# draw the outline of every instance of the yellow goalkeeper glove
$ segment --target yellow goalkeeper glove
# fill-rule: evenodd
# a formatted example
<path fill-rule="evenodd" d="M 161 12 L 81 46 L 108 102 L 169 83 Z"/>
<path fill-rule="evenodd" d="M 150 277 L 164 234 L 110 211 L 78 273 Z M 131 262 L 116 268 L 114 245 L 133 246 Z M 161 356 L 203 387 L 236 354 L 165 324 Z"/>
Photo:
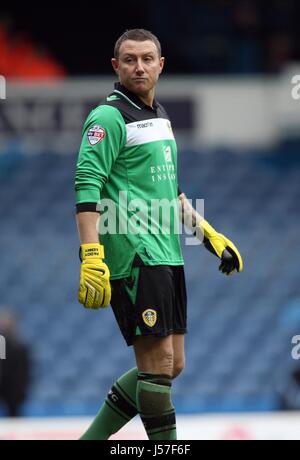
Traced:
<path fill-rule="evenodd" d="M 80 284 L 78 292 L 78 301 L 86 307 L 94 309 L 107 307 L 110 303 L 111 295 L 111 290 L 109 278 L 110 278 L 110 273 L 107 265 L 103 262 L 104 254 L 104 249 L 102 245 L 96 243 L 92 244 L 82 244 L 80 247 L 81 264 L 80 277 Z"/>
<path fill-rule="evenodd" d="M 217 232 L 206 220 L 202 220 L 198 225 L 201 230 L 202 230 L 204 237 L 203 243 L 208 250 L 221 259 L 221 263 L 219 267 L 219 270 L 227 275 L 232 274 L 236 270 L 237 272 L 241 272 L 243 268 L 243 261 L 241 256 L 238 250 L 232 242 L 223 235 Z"/>

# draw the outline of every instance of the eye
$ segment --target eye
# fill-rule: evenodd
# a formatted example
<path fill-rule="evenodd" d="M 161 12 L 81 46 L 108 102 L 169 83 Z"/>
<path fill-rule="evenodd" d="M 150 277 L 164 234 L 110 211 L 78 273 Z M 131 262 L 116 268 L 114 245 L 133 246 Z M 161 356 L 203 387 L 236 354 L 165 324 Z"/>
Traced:
<path fill-rule="evenodd" d="M 128 55 L 123 58 L 123 62 L 128 63 L 132 63 L 134 61 L 134 57 L 129 55 Z"/>

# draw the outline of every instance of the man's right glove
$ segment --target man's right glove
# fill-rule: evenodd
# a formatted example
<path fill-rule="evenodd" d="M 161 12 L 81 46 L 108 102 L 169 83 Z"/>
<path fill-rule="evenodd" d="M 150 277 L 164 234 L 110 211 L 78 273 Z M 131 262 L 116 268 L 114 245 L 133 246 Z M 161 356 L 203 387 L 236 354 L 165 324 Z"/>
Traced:
<path fill-rule="evenodd" d="M 94 309 L 107 307 L 110 303 L 111 298 L 110 273 L 107 265 L 103 262 L 104 254 L 104 247 L 99 244 L 95 243 L 93 244 L 82 244 L 80 247 L 81 266 L 80 275 L 80 284 L 78 292 L 78 301 L 86 307 Z"/>

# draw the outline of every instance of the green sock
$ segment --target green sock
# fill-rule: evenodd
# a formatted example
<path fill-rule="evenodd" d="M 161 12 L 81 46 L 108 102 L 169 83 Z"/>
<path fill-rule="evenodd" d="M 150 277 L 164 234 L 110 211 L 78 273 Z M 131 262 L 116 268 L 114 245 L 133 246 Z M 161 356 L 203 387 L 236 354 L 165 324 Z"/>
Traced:
<path fill-rule="evenodd" d="M 137 406 L 143 423 L 148 436 L 150 440 L 177 440 L 176 429 L 176 424 L 175 411 L 171 399 L 171 378 L 165 374 L 158 375 L 139 372 L 138 374 L 137 389 Z"/>
<path fill-rule="evenodd" d="M 104 403 L 87 431 L 82 435 L 81 440 L 99 440 L 108 439 L 112 434 L 117 432 L 121 428 L 138 413 L 136 405 L 137 368 L 133 368 L 118 379 L 112 387 Z"/>

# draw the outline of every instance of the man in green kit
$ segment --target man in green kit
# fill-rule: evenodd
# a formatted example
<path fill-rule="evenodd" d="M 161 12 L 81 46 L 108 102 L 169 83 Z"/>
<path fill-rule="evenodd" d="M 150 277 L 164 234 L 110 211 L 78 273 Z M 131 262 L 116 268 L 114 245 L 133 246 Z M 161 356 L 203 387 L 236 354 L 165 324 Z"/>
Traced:
<path fill-rule="evenodd" d="M 126 344 L 134 348 L 137 367 L 130 370 L 115 382 L 98 414 L 81 439 L 107 439 L 136 415 L 140 415 L 149 439 L 158 440 L 176 440 L 176 418 L 171 396 L 172 381 L 184 368 L 184 336 L 186 332 L 186 291 L 182 256 L 178 231 L 165 232 L 160 214 L 151 215 L 151 225 L 149 230 L 149 211 L 154 202 L 164 200 L 168 203 L 180 203 L 184 216 L 192 222 L 196 235 L 203 240 L 206 248 L 221 259 L 220 270 L 227 275 L 242 270 L 243 264 L 240 254 L 231 241 L 216 231 L 191 206 L 185 196 L 179 189 L 177 181 L 177 155 L 176 144 L 169 119 L 165 110 L 154 97 L 155 87 L 164 66 L 160 43 L 152 33 L 143 29 L 134 29 L 126 31 L 116 42 L 112 65 L 119 78 L 114 90 L 88 117 L 84 126 L 75 179 L 77 218 L 77 224 L 80 240 L 81 266 L 78 299 L 85 307 L 95 309 L 111 305 Z M 115 209 L 113 231 L 98 232 L 99 206 L 104 202 L 114 203 Z M 139 232 L 133 224 L 135 204 L 139 209 Z M 175 229 L 177 216 L 175 211 L 170 218 L 170 228 Z M 100 225 L 104 217 L 103 208 L 100 214 Z"/>

